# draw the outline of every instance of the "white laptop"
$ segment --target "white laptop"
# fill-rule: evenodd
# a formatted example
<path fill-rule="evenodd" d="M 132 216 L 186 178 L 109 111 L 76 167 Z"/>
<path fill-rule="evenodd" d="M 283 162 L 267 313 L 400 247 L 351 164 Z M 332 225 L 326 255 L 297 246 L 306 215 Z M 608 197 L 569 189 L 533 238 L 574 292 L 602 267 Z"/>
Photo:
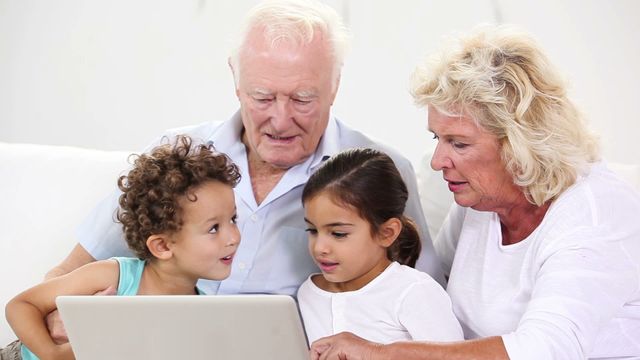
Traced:
<path fill-rule="evenodd" d="M 74 353 L 77 360 L 152 359 L 156 360 L 203 359 L 243 360 L 248 359 L 308 359 L 308 345 L 296 304 L 291 297 L 282 295 L 220 295 L 216 296 L 59 296 L 56 301 Z"/>

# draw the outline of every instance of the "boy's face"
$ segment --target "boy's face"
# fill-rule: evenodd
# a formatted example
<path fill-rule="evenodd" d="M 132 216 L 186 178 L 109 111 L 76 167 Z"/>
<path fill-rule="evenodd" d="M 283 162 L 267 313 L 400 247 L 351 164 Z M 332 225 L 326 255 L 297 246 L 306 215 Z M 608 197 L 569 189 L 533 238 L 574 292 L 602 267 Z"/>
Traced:
<path fill-rule="evenodd" d="M 359 216 L 355 209 L 338 204 L 324 191 L 305 202 L 305 220 L 308 224 L 309 244 L 310 253 L 321 270 L 326 281 L 330 283 L 328 286 L 337 291 L 351 291 L 359 289 L 366 285 L 384 270 L 390 263 L 386 254 L 386 250 L 378 236 L 372 234 L 369 222 Z"/>
<path fill-rule="evenodd" d="M 226 279 L 230 273 L 232 260 L 240 240 L 240 234 L 236 224 L 236 211 L 234 193 L 232 187 L 216 181 L 209 181 L 189 191 L 179 202 L 182 209 L 182 219 L 183 223 L 181 229 L 173 235 L 171 248 L 177 269 L 188 277 L 216 280 Z"/>

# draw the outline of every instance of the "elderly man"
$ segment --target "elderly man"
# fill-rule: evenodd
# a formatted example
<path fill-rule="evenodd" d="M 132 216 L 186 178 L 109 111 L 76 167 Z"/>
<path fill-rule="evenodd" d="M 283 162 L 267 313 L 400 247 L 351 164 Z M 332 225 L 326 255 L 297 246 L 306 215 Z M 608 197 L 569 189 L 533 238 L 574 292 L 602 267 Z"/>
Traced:
<path fill-rule="evenodd" d="M 235 258 L 230 277 L 223 281 L 201 281 L 200 288 L 210 294 L 267 293 L 294 295 L 299 285 L 312 273 L 319 271 L 308 253 L 301 197 L 303 185 L 322 161 L 345 149 L 355 147 L 373 147 L 385 151 L 394 159 L 408 186 L 411 195 L 406 211 L 417 223 L 422 235 L 424 249 L 418 267 L 444 283 L 440 264 L 436 259 L 418 198 L 415 175 L 409 162 L 393 150 L 380 146 L 362 134 L 347 127 L 332 116 L 330 110 L 336 96 L 347 38 L 345 30 L 338 15 L 330 7 L 317 3 L 293 1 L 262 2 L 250 12 L 241 41 L 229 61 L 234 77 L 240 109 L 231 119 L 220 123 L 208 123 L 170 131 L 166 135 L 183 133 L 205 141 L 211 141 L 219 151 L 224 152 L 240 167 L 243 177 L 235 191 L 242 241 Z M 80 241 L 64 261 L 48 273 L 48 277 L 58 276 L 96 259 L 129 254 L 122 237 L 121 226 L 113 221 L 113 214 L 117 206 L 118 193 L 114 193 L 94 210 L 78 231 Z"/>

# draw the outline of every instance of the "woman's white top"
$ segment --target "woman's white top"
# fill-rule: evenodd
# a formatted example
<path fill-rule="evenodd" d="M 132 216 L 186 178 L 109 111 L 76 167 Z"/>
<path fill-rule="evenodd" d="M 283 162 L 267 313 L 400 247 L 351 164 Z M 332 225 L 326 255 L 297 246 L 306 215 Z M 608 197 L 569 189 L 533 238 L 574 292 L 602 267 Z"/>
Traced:
<path fill-rule="evenodd" d="M 454 311 L 461 323 L 467 339 L 501 335 L 510 359 L 567 359 L 640 357 L 640 195 L 601 164 L 595 164 L 588 175 L 581 178 L 552 204 L 539 227 L 524 240 L 512 245 L 502 246 L 500 218 L 493 212 L 481 212 L 454 205 L 435 243 L 436 250 L 451 271 L 447 291 L 452 299 Z"/>
<path fill-rule="evenodd" d="M 368 340 L 380 343 L 387 343 L 403 340 L 423 340 L 444 341 L 463 340 L 463 334 L 461 328 L 452 311 L 450 299 L 442 287 L 427 274 L 393 261 L 386 270 L 362 288 L 356 291 L 336 293 L 326 291 L 319 288 L 309 279 L 302 284 L 297 296 L 309 343 L 323 337 L 346 331 L 351 332 Z"/>

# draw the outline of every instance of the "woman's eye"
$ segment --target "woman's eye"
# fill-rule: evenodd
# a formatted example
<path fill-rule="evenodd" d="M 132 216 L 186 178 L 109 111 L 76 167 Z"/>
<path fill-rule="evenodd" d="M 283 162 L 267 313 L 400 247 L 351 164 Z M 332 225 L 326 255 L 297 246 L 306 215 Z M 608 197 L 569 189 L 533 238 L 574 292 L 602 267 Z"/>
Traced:
<path fill-rule="evenodd" d="M 219 226 L 220 225 L 216 224 L 212 226 L 208 232 L 212 234 L 214 234 L 218 232 Z"/>
<path fill-rule="evenodd" d="M 457 149 L 463 149 L 467 147 L 469 145 L 467 144 L 455 141 L 452 141 L 452 146 Z"/>
<path fill-rule="evenodd" d="M 313 228 L 308 228 L 304 230 L 311 235 L 316 235 L 317 233 L 317 229 Z"/>

